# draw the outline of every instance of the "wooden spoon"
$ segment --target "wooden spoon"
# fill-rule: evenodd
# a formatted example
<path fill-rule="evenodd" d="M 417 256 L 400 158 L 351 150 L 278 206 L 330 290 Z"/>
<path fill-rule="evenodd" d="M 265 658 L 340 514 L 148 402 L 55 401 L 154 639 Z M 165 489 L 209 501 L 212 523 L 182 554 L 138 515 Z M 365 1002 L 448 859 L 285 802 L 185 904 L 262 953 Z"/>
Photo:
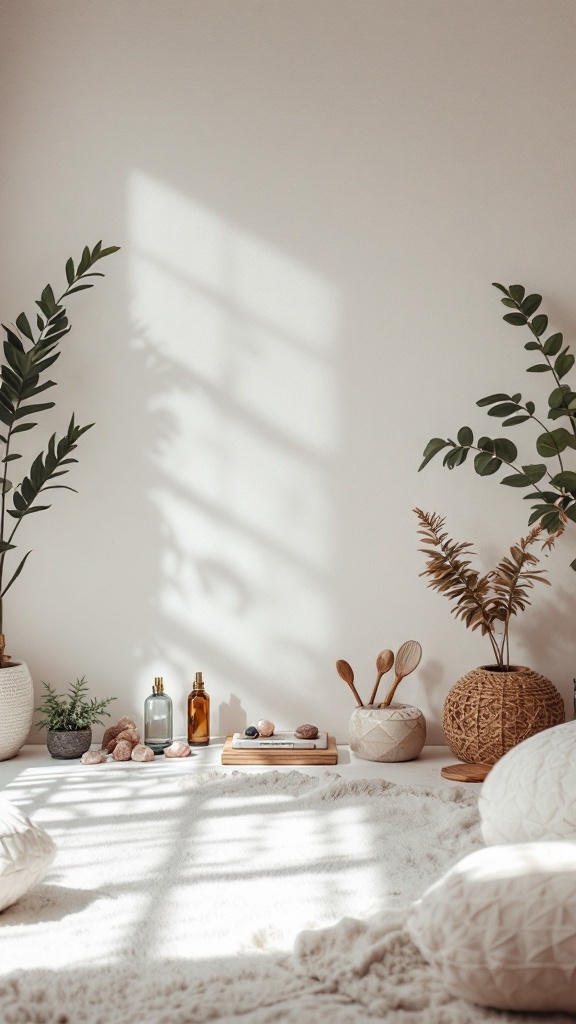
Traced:
<path fill-rule="evenodd" d="M 376 664 L 378 675 L 368 703 L 369 705 L 373 705 L 375 700 L 378 687 L 381 679 L 384 674 L 390 670 L 394 662 L 394 654 L 390 649 L 385 649 L 379 653 L 376 660 Z"/>
<path fill-rule="evenodd" d="M 396 689 L 401 680 L 407 675 L 414 671 L 420 662 L 422 654 L 422 649 L 420 644 L 416 641 L 411 640 L 404 643 L 400 648 L 396 657 L 395 680 L 385 700 L 379 707 L 389 707 Z"/>
<path fill-rule="evenodd" d="M 356 699 L 358 706 L 364 706 L 354 685 L 354 673 L 349 663 L 344 660 L 337 660 L 336 665 L 338 673 L 344 681 L 348 684 Z"/>

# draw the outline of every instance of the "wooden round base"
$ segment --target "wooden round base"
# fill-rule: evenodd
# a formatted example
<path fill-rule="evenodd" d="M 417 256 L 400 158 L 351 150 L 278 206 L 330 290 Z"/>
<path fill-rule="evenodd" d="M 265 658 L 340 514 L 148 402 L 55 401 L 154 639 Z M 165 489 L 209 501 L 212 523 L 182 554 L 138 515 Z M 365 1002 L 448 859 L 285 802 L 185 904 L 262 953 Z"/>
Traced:
<path fill-rule="evenodd" d="M 467 763 L 447 766 L 441 769 L 441 775 L 445 778 L 453 781 L 464 782 L 483 782 L 493 765 L 482 763 Z"/>

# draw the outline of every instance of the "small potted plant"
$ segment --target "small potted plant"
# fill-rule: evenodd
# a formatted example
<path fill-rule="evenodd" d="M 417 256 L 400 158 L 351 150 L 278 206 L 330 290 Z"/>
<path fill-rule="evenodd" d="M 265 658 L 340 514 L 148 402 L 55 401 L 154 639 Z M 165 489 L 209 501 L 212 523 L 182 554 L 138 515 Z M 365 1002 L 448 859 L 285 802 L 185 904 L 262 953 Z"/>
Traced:
<path fill-rule="evenodd" d="M 116 697 L 100 700 L 86 698 L 88 688 L 85 676 L 70 685 L 66 694 L 58 694 L 49 683 L 43 682 L 45 693 L 42 703 L 35 709 L 42 716 L 37 726 L 47 730 L 47 747 L 53 758 L 64 759 L 80 758 L 89 748 L 92 741 L 92 724 L 102 724 L 102 715 L 110 715 L 105 709 Z"/>
<path fill-rule="evenodd" d="M 470 560 L 470 542 L 455 542 L 444 529 L 445 520 L 439 515 L 426 513 L 416 507 L 420 533 L 425 543 L 421 551 L 426 557 L 426 568 L 421 575 L 429 577 L 429 586 L 446 596 L 454 605 L 452 611 L 471 630 L 479 629 L 489 639 L 494 663 L 468 671 L 451 689 L 444 702 L 443 727 L 452 751 L 465 762 L 493 763 L 516 744 L 543 729 L 564 722 L 565 714 L 563 698 L 550 680 L 527 667 L 511 664 L 509 637 L 511 619 L 529 604 L 528 592 L 537 582 L 548 583 L 543 570 L 536 568 L 539 560 L 529 548 L 539 539 L 542 529 L 540 524 L 510 550 L 494 569 L 482 574 L 472 567 Z"/>

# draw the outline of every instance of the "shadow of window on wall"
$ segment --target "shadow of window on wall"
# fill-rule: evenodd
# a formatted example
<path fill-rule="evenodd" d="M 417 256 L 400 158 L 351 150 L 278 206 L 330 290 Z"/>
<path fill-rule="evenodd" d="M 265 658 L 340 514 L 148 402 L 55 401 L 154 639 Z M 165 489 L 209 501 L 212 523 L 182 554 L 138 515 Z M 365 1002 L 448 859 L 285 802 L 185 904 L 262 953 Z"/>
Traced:
<path fill-rule="evenodd" d="M 337 296 L 328 282 L 267 243 L 146 174 L 137 173 L 131 183 L 131 315 L 134 328 L 133 344 L 144 364 L 147 381 L 145 438 L 151 470 L 146 494 L 157 510 L 160 526 L 160 550 L 146 553 L 159 561 L 154 644 L 184 681 L 202 667 L 206 679 L 219 680 L 223 695 L 249 696 L 269 689 L 270 712 L 289 723 L 294 713 L 294 689 L 317 688 L 318 673 L 334 643 L 331 580 L 335 555 L 334 488 L 334 453 L 337 437 L 337 400 L 334 357 L 339 313 Z M 149 664 L 141 666 L 147 680 Z"/>

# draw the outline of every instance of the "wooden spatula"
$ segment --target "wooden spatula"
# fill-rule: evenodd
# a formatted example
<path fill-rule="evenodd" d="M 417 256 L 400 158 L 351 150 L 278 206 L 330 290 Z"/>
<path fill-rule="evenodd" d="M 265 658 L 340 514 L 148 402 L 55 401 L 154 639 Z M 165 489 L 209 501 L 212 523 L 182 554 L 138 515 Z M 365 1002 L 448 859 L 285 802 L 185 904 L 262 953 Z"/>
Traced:
<path fill-rule="evenodd" d="M 380 707 L 389 707 L 397 687 L 402 679 L 416 669 L 421 660 L 422 652 L 421 645 L 416 641 L 412 640 L 404 643 L 400 648 L 396 656 L 395 671 L 395 680 L 384 702 L 380 704 Z"/>
<path fill-rule="evenodd" d="M 364 706 L 354 685 L 354 673 L 348 662 L 340 659 L 336 662 L 336 666 L 338 673 L 344 681 L 348 684 L 356 699 L 358 706 Z"/>

